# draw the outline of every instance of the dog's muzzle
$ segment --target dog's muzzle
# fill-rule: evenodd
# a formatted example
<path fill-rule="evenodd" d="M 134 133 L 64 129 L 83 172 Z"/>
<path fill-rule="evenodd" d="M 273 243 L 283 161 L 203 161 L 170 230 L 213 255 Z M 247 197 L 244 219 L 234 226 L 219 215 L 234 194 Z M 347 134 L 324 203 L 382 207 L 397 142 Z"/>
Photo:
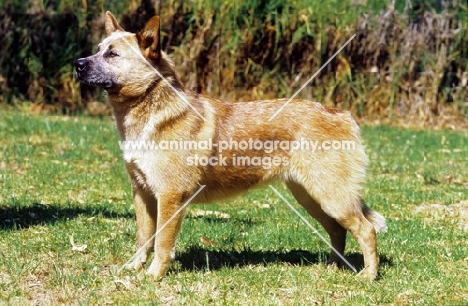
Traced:
<path fill-rule="evenodd" d="M 93 65 L 93 61 L 87 58 L 79 58 L 74 64 L 76 70 L 76 74 L 79 80 L 85 83 L 93 86 L 97 86 L 105 88 L 107 90 L 115 85 L 111 75 L 102 73 L 101 69 L 95 65 Z"/>

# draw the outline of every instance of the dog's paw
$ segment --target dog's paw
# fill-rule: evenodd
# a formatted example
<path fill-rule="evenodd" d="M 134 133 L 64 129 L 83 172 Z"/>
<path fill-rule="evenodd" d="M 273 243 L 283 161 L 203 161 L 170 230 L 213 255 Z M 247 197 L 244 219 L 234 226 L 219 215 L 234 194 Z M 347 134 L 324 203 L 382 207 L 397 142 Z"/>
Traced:
<path fill-rule="evenodd" d="M 146 262 L 143 262 L 137 258 L 131 262 L 124 265 L 124 266 L 126 269 L 140 271 L 144 266 Z"/>
<path fill-rule="evenodd" d="M 170 263 L 170 261 L 161 261 L 153 260 L 153 261 L 150 266 L 146 272 L 146 275 L 150 276 L 154 281 L 159 281 L 163 278 L 168 267 Z"/>
<path fill-rule="evenodd" d="M 377 277 L 377 271 L 376 269 L 372 269 L 368 267 L 366 267 L 358 273 L 357 276 L 368 281 L 372 281 L 376 279 Z"/>
<path fill-rule="evenodd" d="M 146 275 L 152 278 L 155 282 L 161 281 L 165 273 L 160 271 L 161 270 L 153 269 L 151 267 L 146 271 Z"/>
<path fill-rule="evenodd" d="M 124 266 L 126 269 L 139 271 L 143 268 L 146 263 L 148 256 L 148 254 L 141 250 L 138 250 L 136 254 L 134 255 L 134 259 L 130 262 L 126 263 Z"/>
<path fill-rule="evenodd" d="M 346 266 L 342 260 L 338 257 L 332 256 L 330 256 L 326 262 L 326 264 L 330 266 L 334 266 L 338 268 L 339 269 L 346 268 Z"/>

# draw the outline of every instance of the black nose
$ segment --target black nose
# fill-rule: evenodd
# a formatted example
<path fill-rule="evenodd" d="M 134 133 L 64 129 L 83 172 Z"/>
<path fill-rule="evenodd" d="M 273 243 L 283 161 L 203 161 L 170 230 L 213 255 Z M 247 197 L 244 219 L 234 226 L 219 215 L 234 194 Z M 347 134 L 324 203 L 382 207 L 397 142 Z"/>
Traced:
<path fill-rule="evenodd" d="M 76 60 L 75 64 L 74 64 L 77 71 L 78 72 L 82 72 L 86 70 L 87 70 L 88 64 L 88 63 L 87 59 L 83 58 Z"/>

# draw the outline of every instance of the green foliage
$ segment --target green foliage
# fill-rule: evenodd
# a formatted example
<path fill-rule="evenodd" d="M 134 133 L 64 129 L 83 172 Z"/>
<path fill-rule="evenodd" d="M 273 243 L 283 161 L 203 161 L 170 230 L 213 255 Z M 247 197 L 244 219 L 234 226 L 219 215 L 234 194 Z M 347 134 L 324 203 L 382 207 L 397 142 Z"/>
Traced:
<path fill-rule="evenodd" d="M 3 22 L 0 26 L 0 68 L 0 88 L 4 100 L 9 103 L 29 100 L 41 109 L 58 112 L 75 112 L 87 109 L 90 102 L 103 101 L 102 91 L 79 84 L 73 77 L 73 62 L 77 59 L 92 54 L 97 44 L 104 36 L 103 15 L 106 10 L 112 10 L 127 30 L 137 32 L 154 13 L 161 14 L 163 47 L 174 58 L 179 72 L 189 88 L 214 97 L 233 101 L 283 97 L 289 97 L 334 54 L 354 33 L 358 36 L 313 81 L 299 96 L 326 104 L 352 110 L 358 116 L 393 120 L 398 117 L 432 125 L 441 117 L 460 117 L 467 111 L 468 89 L 466 72 L 468 68 L 467 7 L 458 2 L 443 2 L 437 0 L 397 1 L 393 8 L 390 1 L 366 0 L 294 1 L 168 1 L 155 8 L 147 1 L 102 1 L 93 2 L 60 0 L 25 6 L 22 2 L 9 0 L 0 10 Z"/>

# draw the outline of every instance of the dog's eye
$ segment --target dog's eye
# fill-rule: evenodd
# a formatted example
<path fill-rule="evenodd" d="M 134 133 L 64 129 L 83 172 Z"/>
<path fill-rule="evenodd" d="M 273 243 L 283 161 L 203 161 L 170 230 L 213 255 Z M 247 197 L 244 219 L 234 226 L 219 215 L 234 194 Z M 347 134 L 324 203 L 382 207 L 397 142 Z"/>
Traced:
<path fill-rule="evenodd" d="M 107 53 L 107 57 L 110 57 L 111 58 L 119 56 L 115 51 L 111 50 L 110 49 Z"/>

